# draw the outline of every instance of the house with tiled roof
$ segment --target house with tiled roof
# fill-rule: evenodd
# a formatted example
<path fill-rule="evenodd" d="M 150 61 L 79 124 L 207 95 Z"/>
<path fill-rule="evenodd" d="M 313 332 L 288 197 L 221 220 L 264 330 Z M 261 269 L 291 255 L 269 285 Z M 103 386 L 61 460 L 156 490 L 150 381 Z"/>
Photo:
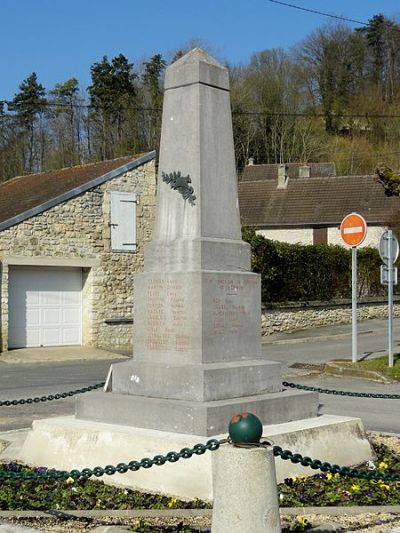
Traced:
<path fill-rule="evenodd" d="M 351 176 L 336 176 L 333 163 L 317 163 L 319 164 L 259 165 L 250 164 L 246 166 L 239 180 L 239 200 L 242 225 L 255 230 L 266 238 L 283 242 L 306 244 L 343 244 L 340 234 L 340 223 L 348 213 L 357 212 L 365 218 L 368 226 L 367 235 L 361 246 L 377 246 L 382 233 L 387 227 L 388 222 L 394 219 L 400 211 L 400 198 L 393 196 L 387 196 L 382 186 L 373 175 Z"/>
<path fill-rule="evenodd" d="M 0 184 L 0 351 L 26 347 L 84 345 L 128 351 L 132 346 L 133 299 L 133 273 L 143 268 L 144 256 L 143 252 L 144 242 L 150 238 L 154 217 L 156 184 L 155 151 L 138 157 L 127 157 L 36 174 L 17 177 Z"/>

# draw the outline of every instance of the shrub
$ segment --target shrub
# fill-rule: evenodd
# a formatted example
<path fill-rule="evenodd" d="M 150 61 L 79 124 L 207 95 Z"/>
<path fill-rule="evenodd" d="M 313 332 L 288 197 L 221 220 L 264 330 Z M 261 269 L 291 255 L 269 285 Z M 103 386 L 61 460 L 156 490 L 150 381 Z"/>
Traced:
<path fill-rule="evenodd" d="M 262 299 L 263 303 L 272 302 L 303 301 L 328 301 L 335 299 L 351 298 L 351 250 L 335 245 L 295 245 L 266 239 L 252 231 L 244 230 L 243 237 L 251 246 L 253 271 L 261 274 L 262 286 Z M 374 296 L 385 293 L 380 283 L 380 273 L 379 269 L 381 262 L 378 251 L 372 248 L 360 248 L 358 252 L 358 291 L 361 296 Z"/>

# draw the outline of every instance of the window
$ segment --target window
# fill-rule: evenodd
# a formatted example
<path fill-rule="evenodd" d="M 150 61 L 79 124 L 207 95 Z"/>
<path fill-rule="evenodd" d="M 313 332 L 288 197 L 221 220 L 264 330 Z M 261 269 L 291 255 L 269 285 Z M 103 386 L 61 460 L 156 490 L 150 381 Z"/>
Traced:
<path fill-rule="evenodd" d="M 136 251 L 137 246 L 136 237 L 136 193 L 119 192 L 111 191 L 111 213 L 110 217 L 111 239 L 111 249 L 117 251 Z"/>

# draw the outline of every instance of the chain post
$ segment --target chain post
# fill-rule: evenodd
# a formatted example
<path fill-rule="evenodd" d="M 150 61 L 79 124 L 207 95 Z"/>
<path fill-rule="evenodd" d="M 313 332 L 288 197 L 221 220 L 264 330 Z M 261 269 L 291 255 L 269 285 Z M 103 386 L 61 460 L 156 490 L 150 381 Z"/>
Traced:
<path fill-rule="evenodd" d="M 230 443 L 222 448 L 213 458 L 213 488 L 214 500 L 212 522 L 212 533 L 242 533 L 246 531 L 253 533 L 281 533 L 281 529 L 274 456 L 272 448 L 259 443 L 262 433 L 262 423 L 256 416 L 250 413 L 241 413 L 232 417 L 229 426 Z"/>

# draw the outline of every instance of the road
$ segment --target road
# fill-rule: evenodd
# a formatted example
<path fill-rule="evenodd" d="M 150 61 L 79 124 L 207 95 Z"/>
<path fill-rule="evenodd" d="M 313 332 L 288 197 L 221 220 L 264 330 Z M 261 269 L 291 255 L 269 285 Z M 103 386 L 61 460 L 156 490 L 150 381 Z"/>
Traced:
<path fill-rule="evenodd" d="M 262 346 L 264 355 L 267 359 L 280 361 L 289 366 L 295 363 L 315 363 L 326 362 L 338 358 L 347 358 L 351 361 L 351 325 L 340 325 L 338 326 L 331 326 L 289 334 L 282 334 L 266 337 Z M 387 352 L 388 341 L 387 336 L 387 323 L 383 320 L 362 321 L 359 326 L 358 345 L 359 358 L 379 356 Z M 394 323 L 394 350 L 399 352 L 400 340 L 400 320 L 396 319 Z"/>
<path fill-rule="evenodd" d="M 387 385 L 355 378 L 342 378 L 329 377 L 318 372 L 318 365 L 333 359 L 345 358 L 351 361 L 351 324 L 313 329 L 291 334 L 280 334 L 269 338 L 262 346 L 264 356 L 268 359 L 283 362 L 283 372 L 287 381 L 312 386 L 340 390 L 377 393 L 400 393 L 400 383 Z M 363 420 L 364 425 L 367 429 L 376 431 L 400 434 L 400 400 L 384 400 L 348 397 L 319 394 L 320 413 L 359 417 Z M 370 320 L 359 323 L 358 348 L 359 360 L 384 355 L 387 351 L 387 320 Z M 394 324 L 394 352 L 399 351 L 400 341 L 400 319 L 395 319 Z M 312 365 L 317 365 L 314 373 L 306 375 L 312 369 Z M 304 364 L 309 369 L 300 369 Z"/>
<path fill-rule="evenodd" d="M 320 414 L 330 414 L 362 418 L 365 429 L 379 432 L 400 434 L 400 419 L 399 415 L 400 405 L 400 400 L 358 398 L 342 396 L 336 396 L 329 394 L 319 394 L 319 410 Z M 338 378 L 315 374 L 315 375 L 291 377 L 286 381 L 312 386 L 338 390 L 362 392 L 385 393 L 393 393 L 400 394 L 400 383 L 387 385 L 369 382 L 360 379 Z"/>
<path fill-rule="evenodd" d="M 400 384 L 384 385 L 358 379 L 332 378 L 319 373 L 305 375 L 308 371 L 294 367 L 309 364 L 313 365 L 337 358 L 351 358 L 351 346 L 350 325 L 315 329 L 294 334 L 276 335 L 268 339 L 268 343 L 263 343 L 263 354 L 266 359 L 284 362 L 284 380 L 326 388 L 366 392 L 393 392 L 400 393 Z M 20 364 L 0 363 L 0 400 L 39 396 L 81 388 L 105 380 L 110 364 L 118 362 L 114 359 L 97 361 Z M 361 417 L 366 427 L 372 430 L 400 434 L 400 400 L 384 400 L 343 397 L 320 394 L 320 413 Z M 73 414 L 75 399 L 71 398 L 31 405 L 0 407 L 0 431 L 29 427 L 33 420 L 46 417 Z M 387 342 L 386 321 L 373 320 L 360 323 L 359 352 L 361 357 L 371 357 L 385 353 Z M 395 332 L 400 329 L 400 320 L 395 321 Z M 395 346 L 400 346 L 400 337 L 395 335 Z"/>
<path fill-rule="evenodd" d="M 0 363 L 0 400 L 26 398 L 46 395 L 78 389 L 104 381 L 111 363 L 116 364 L 117 360 L 110 360 L 75 362 L 40 363 L 30 364 L 10 364 Z M 33 420 L 48 417 L 74 414 L 75 397 L 65 399 L 43 402 L 37 404 L 0 407 L 0 431 L 29 427 Z"/>

